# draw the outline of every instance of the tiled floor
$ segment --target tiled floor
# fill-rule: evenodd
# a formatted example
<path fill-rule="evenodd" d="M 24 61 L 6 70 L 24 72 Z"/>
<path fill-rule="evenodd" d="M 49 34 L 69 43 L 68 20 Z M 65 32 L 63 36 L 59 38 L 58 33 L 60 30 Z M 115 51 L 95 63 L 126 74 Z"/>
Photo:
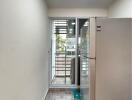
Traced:
<path fill-rule="evenodd" d="M 52 84 L 64 84 L 62 85 L 67 84 L 69 84 L 67 85 L 71 84 L 71 82 L 70 77 L 66 77 L 66 79 L 65 81 L 65 77 L 55 77 L 52 82 Z"/>
<path fill-rule="evenodd" d="M 78 100 L 73 97 L 75 96 L 73 96 L 71 91 L 69 90 L 50 90 L 46 98 L 46 100 Z"/>

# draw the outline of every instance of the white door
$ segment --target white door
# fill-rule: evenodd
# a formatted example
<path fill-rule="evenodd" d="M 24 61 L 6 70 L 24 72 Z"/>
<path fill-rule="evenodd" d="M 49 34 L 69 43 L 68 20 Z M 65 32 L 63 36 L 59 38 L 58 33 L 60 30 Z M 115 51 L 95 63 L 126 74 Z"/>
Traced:
<path fill-rule="evenodd" d="M 130 19 L 117 19 L 97 18 L 96 22 L 97 26 L 96 53 L 96 100 L 130 100 L 130 54 L 130 38 L 131 34 Z"/>

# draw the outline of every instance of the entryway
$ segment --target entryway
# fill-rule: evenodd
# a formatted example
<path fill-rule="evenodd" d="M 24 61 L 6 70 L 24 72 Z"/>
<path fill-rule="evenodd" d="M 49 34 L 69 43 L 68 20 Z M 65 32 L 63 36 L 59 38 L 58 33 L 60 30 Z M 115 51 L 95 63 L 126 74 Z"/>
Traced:
<path fill-rule="evenodd" d="M 82 96 L 84 98 L 90 98 L 90 92 L 88 91 L 92 90 L 91 93 L 94 93 L 94 85 L 95 69 L 95 18 L 50 18 L 50 40 L 51 44 L 50 49 L 50 69 L 49 74 L 50 78 L 49 79 L 49 83 L 50 89 L 65 89 L 67 88 L 71 92 L 79 93 L 81 99 L 81 94 Z M 94 70 L 92 69 L 91 71 L 90 66 L 93 66 Z M 92 95 L 91 98 L 93 97 Z"/>

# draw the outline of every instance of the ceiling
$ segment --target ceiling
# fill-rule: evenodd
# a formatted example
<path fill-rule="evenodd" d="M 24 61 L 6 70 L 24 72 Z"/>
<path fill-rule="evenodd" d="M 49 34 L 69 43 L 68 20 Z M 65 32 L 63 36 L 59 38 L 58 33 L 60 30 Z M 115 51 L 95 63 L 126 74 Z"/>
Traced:
<path fill-rule="evenodd" d="M 106 8 L 110 6 L 113 1 L 116 1 L 114 0 L 46 0 L 47 3 L 49 8 Z"/>

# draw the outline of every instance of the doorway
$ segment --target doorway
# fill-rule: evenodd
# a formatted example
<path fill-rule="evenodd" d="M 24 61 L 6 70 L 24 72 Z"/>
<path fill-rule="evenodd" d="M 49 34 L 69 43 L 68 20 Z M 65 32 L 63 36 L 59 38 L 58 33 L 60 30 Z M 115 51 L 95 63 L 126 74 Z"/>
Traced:
<path fill-rule="evenodd" d="M 51 59 L 52 57 L 51 64 L 51 69 L 50 76 L 51 74 L 50 81 L 51 79 L 50 84 L 53 86 L 64 86 L 71 85 L 75 84 L 75 68 L 76 50 L 77 46 L 76 45 L 76 20 L 74 18 L 68 19 L 54 19 L 54 17 L 51 21 L 51 28 L 52 32 L 51 37 L 51 50 L 52 54 Z M 74 67 L 71 67 L 72 66 Z"/>
<path fill-rule="evenodd" d="M 95 38 L 95 34 L 93 34 L 94 32 L 92 32 L 93 30 L 95 31 L 95 26 L 91 22 L 93 23 L 94 22 L 95 24 L 95 18 L 50 18 L 50 32 L 51 40 L 50 38 L 51 44 L 50 48 L 51 46 L 50 53 L 51 51 L 50 62 L 50 70 L 49 74 L 50 78 L 49 81 L 51 89 L 52 88 L 75 88 L 79 87 L 80 90 L 84 98 L 90 97 L 89 95 L 91 89 L 90 89 L 93 84 L 94 86 L 94 80 L 90 80 L 92 79 L 90 78 L 95 76 L 91 75 L 90 70 L 91 62 L 95 63 L 95 58 L 92 52 L 96 50 L 92 50 L 89 48 L 96 49 L 91 46 L 96 44 L 94 44 Z M 90 35 L 91 31 L 93 35 Z M 93 68 L 95 67 L 94 65 Z M 91 59 L 90 57 L 91 55 Z"/>

